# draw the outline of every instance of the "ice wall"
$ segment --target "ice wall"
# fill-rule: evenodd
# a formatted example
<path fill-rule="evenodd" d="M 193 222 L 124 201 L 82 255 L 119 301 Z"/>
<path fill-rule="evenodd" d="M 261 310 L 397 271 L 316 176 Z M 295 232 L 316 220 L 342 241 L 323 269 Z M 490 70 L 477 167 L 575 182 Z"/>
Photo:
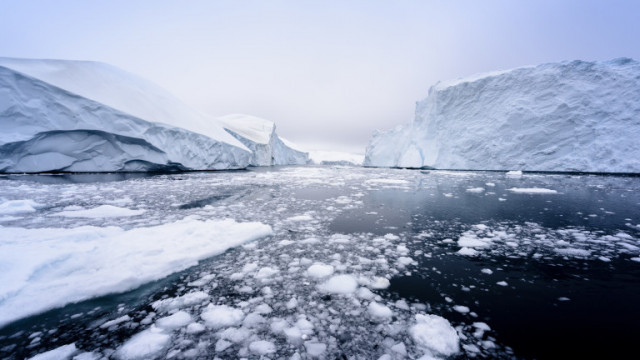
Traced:
<path fill-rule="evenodd" d="M 577 61 L 545 64 L 486 74 L 437 84 L 430 89 L 428 97 L 417 103 L 415 121 L 386 132 L 377 132 L 371 139 L 366 151 L 365 166 L 458 169 L 612 172 L 640 173 L 640 63 L 625 58 L 602 62 Z"/>

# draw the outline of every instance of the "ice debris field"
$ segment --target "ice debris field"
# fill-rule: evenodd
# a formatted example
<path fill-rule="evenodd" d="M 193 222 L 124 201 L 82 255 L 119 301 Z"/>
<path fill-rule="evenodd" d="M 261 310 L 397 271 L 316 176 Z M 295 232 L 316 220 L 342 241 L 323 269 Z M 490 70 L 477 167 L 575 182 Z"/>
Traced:
<path fill-rule="evenodd" d="M 559 267 L 570 273 L 589 267 L 614 272 L 620 267 L 640 268 L 639 183 L 638 178 L 490 173 L 353 168 L 354 167 L 286 167 L 246 171 L 143 176 L 95 181 L 84 175 L 48 176 L 2 176 L 0 187 L 0 357 L 8 359 L 213 359 L 217 358 L 376 359 L 512 358 L 522 355 L 508 337 L 483 295 L 513 293 L 539 281 L 537 272 L 514 275 L 509 266 Z M 583 277 L 558 280 L 550 303 L 568 306 L 579 301 L 569 289 L 588 280 Z M 410 291 L 401 287 L 408 280 Z M 420 295 L 431 290 L 434 296 Z"/>

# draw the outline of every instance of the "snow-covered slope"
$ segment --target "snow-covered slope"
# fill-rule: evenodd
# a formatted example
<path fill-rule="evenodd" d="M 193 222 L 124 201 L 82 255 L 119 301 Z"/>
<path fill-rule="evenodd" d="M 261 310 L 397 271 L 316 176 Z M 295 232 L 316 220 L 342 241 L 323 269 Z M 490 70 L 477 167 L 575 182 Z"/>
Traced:
<path fill-rule="evenodd" d="M 299 150 L 282 138 L 278 137 L 275 124 L 271 121 L 253 116 L 241 114 L 230 114 L 217 119 L 227 131 L 241 142 L 253 152 L 253 157 L 250 165 L 257 166 L 286 165 L 295 165 L 306 164 L 308 160 L 308 153 Z"/>
<path fill-rule="evenodd" d="M 488 74 L 437 84 L 430 89 L 428 97 L 417 103 L 415 121 L 384 133 L 376 132 L 368 145 L 364 165 L 387 167 L 428 167 L 452 169 L 468 169 L 615 172 L 640 172 L 640 63 L 630 59 L 617 59 L 604 62 L 577 61 L 545 64 Z"/>
<path fill-rule="evenodd" d="M 207 124 L 201 116 L 163 90 L 108 65 L 90 62 L 0 59 L 0 172 L 77 171 L 141 171 L 171 169 L 211 170 L 216 169 L 244 168 L 249 165 L 251 155 L 246 147 L 227 133 L 216 123 Z"/>

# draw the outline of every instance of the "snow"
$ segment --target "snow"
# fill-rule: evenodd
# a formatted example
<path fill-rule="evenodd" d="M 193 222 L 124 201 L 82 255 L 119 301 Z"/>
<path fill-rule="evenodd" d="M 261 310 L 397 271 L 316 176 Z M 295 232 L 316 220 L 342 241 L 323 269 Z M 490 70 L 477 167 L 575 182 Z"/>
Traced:
<path fill-rule="evenodd" d="M 426 355 L 433 356 L 449 356 L 455 354 L 459 351 L 459 337 L 456 331 L 446 319 L 436 315 L 429 315 L 417 314 L 415 317 L 417 323 L 408 330 L 414 341 L 418 347 L 422 348 Z"/>
<path fill-rule="evenodd" d="M 356 291 L 358 285 L 357 281 L 353 276 L 349 275 L 337 275 L 332 277 L 328 280 L 318 286 L 318 289 L 324 292 L 338 294 L 347 294 L 352 293 Z"/>
<path fill-rule="evenodd" d="M 368 143 L 364 166 L 484 170 L 569 171 L 640 173 L 640 144 L 635 139 L 640 138 L 640 95 L 640 63 L 630 59 L 617 59 L 603 62 L 576 61 L 544 64 L 482 75 L 432 86 L 427 98 L 417 103 L 414 122 L 383 132 L 376 132 Z"/>
<path fill-rule="evenodd" d="M 136 210 L 132 209 L 118 207 L 110 205 L 102 205 L 94 208 L 78 210 L 64 211 L 52 215 L 55 216 L 74 217 L 95 218 L 118 217 L 136 216 L 142 214 L 146 211 L 144 209 L 140 209 Z"/>
<path fill-rule="evenodd" d="M 0 326 L 23 317 L 74 302 L 110 293 L 126 291 L 194 265 L 200 260 L 219 254 L 230 248 L 272 234 L 271 227 L 258 223 L 239 223 L 232 220 L 206 221 L 186 219 L 161 225 L 124 230 L 118 227 L 106 227 L 84 226 L 70 229 L 56 228 L 25 229 L 0 226 L 0 268 L 4 269 L 0 274 L 0 283 L 4 284 L 0 290 Z"/>
<path fill-rule="evenodd" d="M 70 359 L 72 355 L 78 351 L 74 343 L 62 346 L 61 346 L 52 350 L 37 355 L 30 358 L 29 360 L 65 360 Z"/>
<path fill-rule="evenodd" d="M 161 352 L 167 348 L 171 339 L 170 335 L 155 327 L 151 327 L 135 335 L 126 342 L 117 350 L 116 355 L 118 359 L 125 360 L 140 360 L 154 358 Z"/>
<path fill-rule="evenodd" d="M 140 171 L 178 169 L 202 169 L 211 170 L 244 168 L 249 165 L 250 151 L 214 121 L 196 112 L 158 87 L 123 71 L 105 64 L 90 62 L 55 60 L 32 60 L 0 58 L 0 116 L 5 120 L 0 125 L 0 172 L 32 172 L 55 171 L 89 172 L 102 171 Z"/>
<path fill-rule="evenodd" d="M 541 188 L 510 188 L 506 190 L 508 191 L 520 194 L 557 194 L 556 190 Z"/>
<path fill-rule="evenodd" d="M 242 114 L 230 114 L 217 119 L 222 125 L 226 131 L 252 151 L 251 166 L 258 166 L 285 165 L 302 165 L 307 163 L 309 158 L 307 153 L 298 149 L 293 145 L 279 137 L 276 132 L 276 127 L 274 122 L 254 116 Z"/>

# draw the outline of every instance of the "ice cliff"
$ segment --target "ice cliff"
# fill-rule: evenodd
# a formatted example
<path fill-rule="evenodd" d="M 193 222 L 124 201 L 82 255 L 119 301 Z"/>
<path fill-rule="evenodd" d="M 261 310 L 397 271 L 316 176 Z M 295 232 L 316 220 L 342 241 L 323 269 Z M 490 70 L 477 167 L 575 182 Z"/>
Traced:
<path fill-rule="evenodd" d="M 0 58 L 0 172 L 81 171 L 142 171 L 176 169 L 189 170 L 211 170 L 243 168 L 250 164 L 251 152 L 239 141 L 229 134 L 216 122 L 197 112 L 156 85 L 109 65 L 95 62 L 57 60 L 31 60 Z"/>
<path fill-rule="evenodd" d="M 253 116 L 241 114 L 231 114 L 217 119 L 227 131 L 252 151 L 253 155 L 250 162 L 252 166 L 291 165 L 299 165 L 306 164 L 309 159 L 308 153 L 296 149 L 294 145 L 279 137 L 276 132 L 276 125 L 271 121 Z"/>
<path fill-rule="evenodd" d="M 640 72 L 640 62 L 623 58 L 602 62 L 575 61 L 545 64 L 486 74 L 437 84 L 430 89 L 427 98 L 417 103 L 414 121 L 386 132 L 375 132 L 366 150 L 365 166 L 455 169 L 565 171 L 640 173 Z"/>

